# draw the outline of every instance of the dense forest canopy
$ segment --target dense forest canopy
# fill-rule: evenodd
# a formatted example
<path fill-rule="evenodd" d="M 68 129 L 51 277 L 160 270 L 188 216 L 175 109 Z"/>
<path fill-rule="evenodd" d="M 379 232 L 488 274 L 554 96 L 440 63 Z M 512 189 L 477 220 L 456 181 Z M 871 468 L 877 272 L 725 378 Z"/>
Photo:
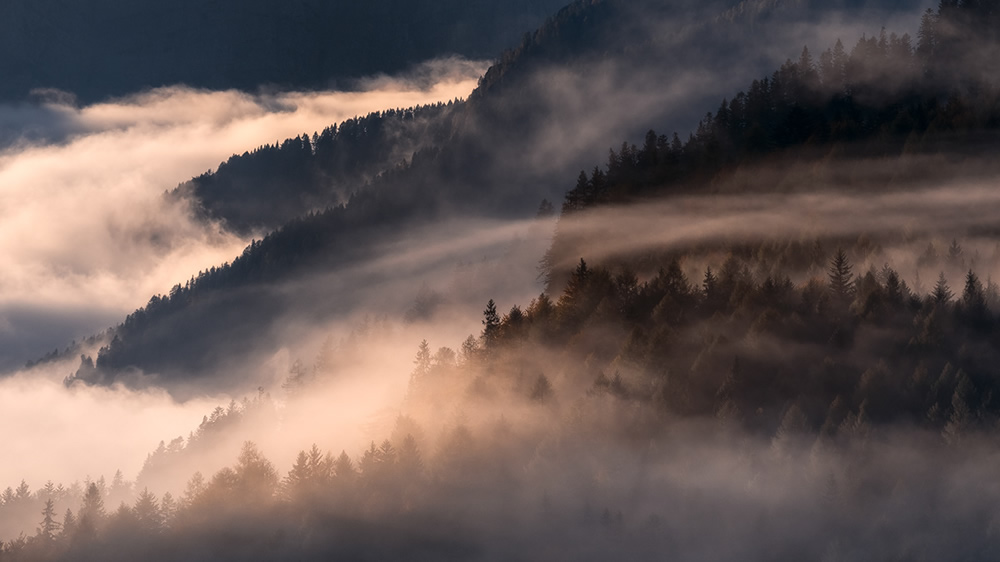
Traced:
<path fill-rule="evenodd" d="M 421 148 L 438 145 L 452 133 L 454 115 L 462 104 L 458 100 L 446 104 L 382 111 L 359 117 L 326 127 L 322 131 L 258 148 L 232 157 L 212 172 L 206 173 L 180 185 L 171 195 L 177 198 L 191 197 L 204 217 L 222 221 L 226 228 L 241 233 L 273 230 L 311 211 L 321 210 L 347 201 L 353 193 L 385 171 L 405 164 Z"/>

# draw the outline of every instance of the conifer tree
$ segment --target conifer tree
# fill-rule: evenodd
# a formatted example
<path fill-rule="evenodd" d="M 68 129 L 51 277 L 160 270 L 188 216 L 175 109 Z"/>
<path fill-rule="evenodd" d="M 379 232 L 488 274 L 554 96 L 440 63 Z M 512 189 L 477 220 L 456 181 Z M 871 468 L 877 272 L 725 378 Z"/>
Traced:
<path fill-rule="evenodd" d="M 45 502 L 42 512 L 43 518 L 38 529 L 38 535 L 45 543 L 51 543 L 55 538 L 60 526 L 56 520 L 55 505 L 54 500 L 50 497 Z"/>
<path fill-rule="evenodd" d="M 144 489 L 139 495 L 133 507 L 134 516 L 139 529 L 147 533 L 155 533 L 160 531 L 163 523 L 163 515 L 159 504 L 155 496 L 148 489 Z"/>
<path fill-rule="evenodd" d="M 530 398 L 535 401 L 540 402 L 545 402 L 552 396 L 553 392 L 552 386 L 547 377 L 543 374 L 539 374 L 530 392 Z"/>
<path fill-rule="evenodd" d="M 235 468 L 235 472 L 240 492 L 244 495 L 243 499 L 251 501 L 259 501 L 271 498 L 278 482 L 278 475 L 272 463 L 264 457 L 255 444 L 250 441 L 246 441 L 242 448 Z"/>
<path fill-rule="evenodd" d="M 563 214 L 569 214 L 575 211 L 582 210 L 586 205 L 591 195 L 590 182 L 586 172 L 581 170 L 577 180 L 576 186 L 566 194 L 562 209 Z"/>
<path fill-rule="evenodd" d="M 885 279 L 886 298 L 887 302 L 894 306 L 900 305 L 903 301 L 904 296 L 903 291 L 903 287 L 898 274 L 895 270 L 889 269 Z"/>
<path fill-rule="evenodd" d="M 524 313 L 518 305 L 514 305 L 504 317 L 501 323 L 505 333 L 510 335 L 516 337 L 521 335 L 521 329 L 525 321 L 525 317 Z"/>
<path fill-rule="evenodd" d="M 960 311 L 966 322 L 973 328 L 977 330 L 986 330 L 990 327 L 991 321 L 991 317 L 987 303 L 986 291 L 976 275 L 970 269 L 966 276 L 965 284 L 961 298 L 961 302 Z"/>
<path fill-rule="evenodd" d="M 302 497 L 309 483 L 312 479 L 312 475 L 308 457 L 305 451 L 300 451 L 297 456 L 294 464 L 282 483 L 282 491 L 285 498 L 295 501 Z"/>
<path fill-rule="evenodd" d="M 76 528 L 77 521 L 71 509 L 67 508 L 64 514 L 62 525 L 62 537 L 72 537 L 76 532 Z"/>
<path fill-rule="evenodd" d="M 948 252 L 948 257 L 950 261 L 955 262 L 959 262 L 964 252 L 962 246 L 958 243 L 957 239 L 953 239 L 949 247 Z"/>
<path fill-rule="evenodd" d="M 422 475 L 424 468 L 423 461 L 415 439 L 412 434 L 407 434 L 398 448 L 398 463 L 401 473 L 404 478 L 418 478 Z"/>
<path fill-rule="evenodd" d="M 581 258 L 578 265 L 574 270 L 567 286 L 560 297 L 557 305 L 559 309 L 564 310 L 571 309 L 577 305 L 582 298 L 583 293 L 590 278 L 591 272 L 583 258 Z"/>
<path fill-rule="evenodd" d="M 415 366 L 415 368 L 411 376 L 411 381 L 416 381 L 421 379 L 428 374 L 431 366 L 431 355 L 429 346 L 427 340 L 423 339 L 419 345 L 417 354 L 413 362 Z"/>
<path fill-rule="evenodd" d="M 932 301 L 936 305 L 942 305 L 947 303 L 953 298 L 953 292 L 951 291 L 943 272 L 940 272 L 939 277 L 934 289 L 931 294 Z"/>
<path fill-rule="evenodd" d="M 206 489 L 206 484 L 205 479 L 200 471 L 194 473 L 186 484 L 185 492 L 183 497 L 182 502 L 185 507 L 189 507 Z"/>
<path fill-rule="evenodd" d="M 490 299 L 484 312 L 484 317 L 482 321 L 484 328 L 481 337 L 483 343 L 483 347 L 488 350 L 494 347 L 498 340 L 499 332 L 501 321 L 494 300 Z"/>
<path fill-rule="evenodd" d="M 714 301 L 717 296 L 718 286 L 718 278 L 712 271 L 710 266 L 706 268 L 705 275 L 702 284 L 702 294 L 706 301 Z"/>
<path fill-rule="evenodd" d="M 842 304 L 849 302 L 853 295 L 854 288 L 853 283 L 852 265 L 850 264 L 846 254 L 842 248 L 838 248 L 837 252 L 831 260 L 828 275 L 830 282 L 829 286 L 833 297 Z"/>
<path fill-rule="evenodd" d="M 970 269 L 967 274 L 964 288 L 962 296 L 962 303 L 963 307 L 967 313 L 979 313 L 985 310 L 986 306 L 985 296 L 983 286 L 974 272 Z"/>
<path fill-rule="evenodd" d="M 474 335 L 470 334 L 463 343 L 461 347 L 461 362 L 465 364 L 475 361 L 479 357 L 481 350 L 479 342 Z"/>
<path fill-rule="evenodd" d="M 379 456 L 379 450 L 374 441 L 371 441 L 369 448 L 365 450 L 358 463 L 358 472 L 362 483 L 366 486 L 371 486 L 375 484 L 378 472 Z"/>
<path fill-rule="evenodd" d="M 30 499 L 31 495 L 30 488 L 26 481 L 22 480 L 19 485 L 16 489 L 14 495 L 15 501 L 25 501 Z"/>
<path fill-rule="evenodd" d="M 322 486 L 328 483 L 332 475 L 332 467 L 333 461 L 329 454 L 324 454 L 315 443 L 311 447 L 308 453 L 308 465 L 310 469 L 312 485 L 317 487 Z"/>
<path fill-rule="evenodd" d="M 98 528 L 102 525 L 106 517 L 103 497 L 97 483 L 91 482 L 87 488 L 81 507 L 78 513 L 78 518 L 76 526 L 76 531 L 78 535 L 84 538 L 93 538 L 97 533 Z"/>
<path fill-rule="evenodd" d="M 918 34 L 917 55 L 921 58 L 926 70 L 928 71 L 936 48 L 937 42 L 937 16 L 930 7 L 922 16 Z"/>
<path fill-rule="evenodd" d="M 160 503 L 161 519 L 165 527 L 169 528 L 178 508 L 177 503 L 173 495 L 169 492 L 165 492 L 162 497 Z"/>
<path fill-rule="evenodd" d="M 681 268 L 679 261 L 673 258 L 665 271 L 661 269 L 657 277 L 656 281 L 660 289 L 679 302 L 685 302 L 691 294 L 692 288 L 686 276 Z"/>
<path fill-rule="evenodd" d="M 340 481 L 349 482 L 353 480 L 357 473 L 355 469 L 354 464 L 350 457 L 347 455 L 346 451 L 342 451 L 333 464 L 333 476 Z"/>

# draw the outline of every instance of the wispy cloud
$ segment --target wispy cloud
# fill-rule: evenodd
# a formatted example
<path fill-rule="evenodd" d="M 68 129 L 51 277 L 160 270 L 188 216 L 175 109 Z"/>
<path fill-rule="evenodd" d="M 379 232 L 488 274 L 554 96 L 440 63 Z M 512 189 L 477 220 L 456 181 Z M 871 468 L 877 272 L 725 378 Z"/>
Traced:
<path fill-rule="evenodd" d="M 372 79 L 356 92 L 279 93 L 252 95 L 235 91 L 215 92 L 176 88 L 157 89 L 106 103 L 79 108 L 57 103 L 34 107 L 0 107 L 0 124 L 32 132 L 0 152 L 0 288 L 0 368 L 94 331 L 145 303 L 151 294 L 163 292 L 200 271 L 234 258 L 248 241 L 194 219 L 186 202 L 170 202 L 161 195 L 182 181 L 213 168 L 228 156 L 299 134 L 307 134 L 344 119 L 391 107 L 405 107 L 464 97 L 474 88 L 483 64 L 459 60 L 433 62 L 415 72 L 417 77 Z M 25 317 L 49 318 L 49 333 L 36 326 L 29 339 L 21 328 Z M 64 313 L 78 320 L 62 324 L 57 318 Z"/>

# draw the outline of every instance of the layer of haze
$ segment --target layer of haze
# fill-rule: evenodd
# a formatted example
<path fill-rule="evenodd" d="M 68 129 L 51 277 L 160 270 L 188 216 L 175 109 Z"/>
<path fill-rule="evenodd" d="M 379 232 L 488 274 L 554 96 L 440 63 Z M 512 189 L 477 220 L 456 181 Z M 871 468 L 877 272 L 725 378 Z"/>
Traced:
<path fill-rule="evenodd" d="M 0 155 L 0 208 L 6 219 L 0 230 L 0 369 L 7 369 L 121 321 L 124 315 L 203 269 L 234 258 L 248 241 L 191 219 L 187 206 L 166 204 L 160 193 L 214 166 L 229 155 L 303 133 L 309 133 L 342 119 L 374 110 L 450 99 L 468 94 L 485 65 L 451 58 L 423 65 L 404 78 L 378 77 L 363 81 L 360 93 L 258 94 L 170 89 L 152 91 L 103 105 L 75 108 L 56 92 L 41 94 L 49 102 L 34 106 L 0 107 L 0 144 L 8 146 Z M 648 126 L 684 134 L 709 107 L 787 58 L 793 58 L 807 42 L 816 54 L 840 36 L 848 46 L 863 32 L 876 33 L 880 24 L 899 31 L 915 29 L 917 12 L 876 11 L 860 16 L 840 12 L 820 22 L 789 24 L 778 33 L 755 39 L 744 64 L 719 66 L 711 50 L 675 61 L 670 72 L 649 72 L 603 66 L 584 75 L 546 70 L 541 74 L 543 104 L 551 109 L 536 138 L 505 157 L 540 172 L 534 178 L 553 178 L 550 185 L 537 185 L 538 193 L 556 196 L 570 185 L 575 166 L 588 167 L 604 159 L 608 144 L 626 138 L 637 141 Z M 689 44 L 681 24 L 653 22 L 667 46 Z"/>
<path fill-rule="evenodd" d="M 678 250 L 702 245 L 761 241 L 808 240 L 817 238 L 854 239 L 863 234 L 877 238 L 890 236 L 910 240 L 931 236 L 948 240 L 965 238 L 969 232 L 996 227 L 996 215 L 1000 210 L 1000 198 L 990 184 L 962 184 L 944 188 L 875 195 L 846 195 L 832 191 L 793 195 L 773 195 L 690 197 L 673 199 L 657 205 L 649 204 L 604 209 L 563 222 L 560 227 L 567 235 L 594 236 L 585 247 L 588 256 L 598 262 L 621 255 L 664 250 Z M 933 230 L 923 230 L 927 224 L 934 224 Z M 561 267 L 574 265 L 566 262 Z"/>
<path fill-rule="evenodd" d="M 24 479 L 36 490 L 48 480 L 69 484 L 88 476 L 109 478 L 120 468 L 127 479 L 135 479 L 147 454 L 162 440 L 188 436 L 215 407 L 256 395 L 258 385 L 284 405 L 289 417 L 282 425 L 254 425 L 218 441 L 212 452 L 183 474 L 184 480 L 197 470 L 210 474 L 232 461 L 244 439 L 256 440 L 268 456 L 281 464 L 315 441 L 356 454 L 372 439 L 382 440 L 397 416 L 418 344 L 426 337 L 436 347 L 457 347 L 465 337 L 480 330 L 481 313 L 487 299 L 495 296 L 502 311 L 526 302 L 542 290 L 535 266 L 547 246 L 553 223 L 551 219 L 510 222 L 458 220 L 411 232 L 407 240 L 379 245 L 376 258 L 335 274 L 311 276 L 273 289 L 296 298 L 254 358 L 233 358 L 233 366 L 216 374 L 215 384 L 231 391 L 207 393 L 203 384 L 181 402 L 160 388 L 90 387 L 80 384 L 65 387 L 62 380 L 79 366 L 78 356 L 40 366 L 0 379 L 0 427 L 18 428 L 10 446 L 16 461 L 0 464 L 0 489 Z M 310 366 L 326 341 L 337 347 L 340 360 L 333 383 L 302 397 L 294 404 L 286 404 L 282 387 L 295 360 Z M 346 343 L 358 340 L 362 333 L 360 348 Z M 335 303 L 327 296 L 332 293 L 340 297 Z"/>
<path fill-rule="evenodd" d="M 418 342 L 426 337 L 433 351 L 444 345 L 456 350 L 466 335 L 478 333 L 486 299 L 495 298 L 501 315 L 516 303 L 524 307 L 540 290 L 535 267 L 547 244 L 552 221 L 491 221 L 454 220 L 411 232 L 408 239 L 377 245 L 376 258 L 332 274 L 303 278 L 273 289 L 311 305 L 290 308 L 274 330 L 270 349 L 262 349 L 253 373 L 242 363 L 229 380 L 259 383 L 281 403 L 285 397 L 281 387 L 296 359 L 310 367 L 326 338 L 335 344 L 341 365 L 331 383 L 285 405 L 284 424 L 247 427 L 222 441 L 216 453 L 184 471 L 185 478 L 198 469 L 208 475 L 233 460 L 243 439 L 255 439 L 283 471 L 298 450 L 317 442 L 336 453 L 342 448 L 355 457 L 368 441 L 385 438 L 399 412 Z M 962 240 L 970 256 L 975 248 L 990 251 L 989 240 L 968 238 L 976 231 L 992 225 L 1000 199 L 979 181 L 967 180 L 871 195 L 862 192 L 840 193 L 831 188 L 792 194 L 725 195 L 669 198 L 661 203 L 583 213 L 559 225 L 564 234 L 599 236 L 586 245 L 586 259 L 598 265 L 617 255 L 686 248 L 736 241 L 807 239 L 816 235 L 856 239 L 861 233 L 913 241 L 903 252 L 886 251 L 900 272 L 912 279 L 914 258 L 926 244 L 920 225 L 930 225 L 943 251 L 952 236 Z M 34 488 L 49 479 L 68 483 L 88 475 L 110 477 L 117 468 L 134 480 L 145 457 L 159 441 L 187 435 L 215 407 L 254 393 L 252 389 L 179 403 L 160 390 L 135 391 L 122 388 L 63 388 L 60 380 L 77 366 L 69 360 L 0 382 L 0 426 L 23 428 L 15 444 L 20 461 L 0 466 L 0 484 L 13 484 L 26 477 Z M 886 162 L 856 162 L 851 167 L 877 177 Z M 440 424 L 462 413 L 439 404 Z M 354 348 L 344 343 L 354 339 L 360 325 L 366 335 Z M 122 425 L 130 428 L 124 438 L 107 432 Z M 81 418 L 93 427 L 80 431 Z M 925 279 L 932 280 L 937 272 L 924 272 Z M 72 451 L 69 463 L 60 451 Z M 984 280 L 993 271 L 979 271 Z"/>
<path fill-rule="evenodd" d="M 835 158 L 798 164 L 779 163 L 749 166 L 713 183 L 710 194 L 684 194 L 626 205 L 597 207 L 562 218 L 558 227 L 561 236 L 570 241 L 551 265 L 557 271 L 571 271 L 581 257 L 594 264 L 616 263 L 620 258 L 659 255 L 665 252 L 693 257 L 685 266 L 692 279 L 700 279 L 707 264 L 717 270 L 733 245 L 783 245 L 791 243 L 810 245 L 818 241 L 831 241 L 848 249 L 857 246 L 863 261 L 856 264 L 857 273 L 890 265 L 918 292 L 928 291 L 941 272 L 953 286 L 958 286 L 970 268 L 985 282 L 1000 279 L 1000 249 L 996 237 L 1000 198 L 991 184 L 998 167 L 987 158 L 949 153 L 935 154 L 910 154 L 895 158 Z M 944 257 L 953 241 L 964 249 L 962 259 L 946 263 L 933 257 Z M 803 281 L 802 275 L 826 279 L 826 271 L 779 272 Z"/>
<path fill-rule="evenodd" d="M 202 269 L 233 258 L 247 242 L 193 220 L 184 206 L 166 204 L 160 194 L 184 179 L 213 167 L 226 156 L 372 110 L 461 97 L 474 87 L 474 67 L 429 89 L 412 90 L 380 78 L 375 91 L 358 94 L 287 94 L 251 96 L 232 92 L 202 92 L 179 89 L 154 91 L 115 103 L 79 109 L 57 104 L 44 110 L 59 123 L 35 136 L 59 141 L 38 145 L 13 145 L 0 156 L 0 210 L 6 218 L 0 232 L 0 366 L 12 364 L 116 322 L 147 299 Z M 386 437 L 397 414 L 417 342 L 425 336 L 433 348 L 459 345 L 463 334 L 477 331 L 483 304 L 469 304 L 497 296 L 501 312 L 535 294 L 533 260 L 517 259 L 506 270 L 493 264 L 470 276 L 455 260 L 473 260 L 516 238 L 524 225 L 450 223 L 381 248 L 377 259 L 330 277 L 301 280 L 275 290 L 310 294 L 321 287 L 353 305 L 370 302 L 372 314 L 397 310 L 426 286 L 429 292 L 460 295 L 449 307 L 366 347 L 355 363 L 333 384 L 298 403 L 305 413 L 278 432 L 254 431 L 266 455 L 286 472 L 294 451 L 314 441 L 336 454 L 342 447 L 356 459 L 367 440 Z M 66 361 L 0 382 L 0 427 L 19 427 L 10 458 L 19 460 L 0 465 L 0 487 L 28 478 L 34 489 L 48 479 L 65 483 L 122 469 L 131 480 L 156 443 L 190 432 L 225 396 L 178 403 L 162 392 L 62 387 L 60 380 L 76 366 Z M 913 216 L 943 226 L 948 235 L 960 231 L 972 208 L 979 224 L 985 224 L 1000 201 L 980 185 L 966 184 L 920 192 L 903 192 L 872 199 L 858 195 L 811 194 L 682 200 L 637 210 L 601 212 L 588 228 L 626 225 L 620 236 L 604 236 L 607 246 L 588 248 L 596 261 L 615 253 L 716 241 L 722 236 L 765 237 L 799 233 L 804 215 L 817 230 L 828 226 L 832 234 L 850 236 L 872 227 L 900 231 L 916 226 Z M 698 470 L 667 467 L 658 478 L 674 483 L 662 504 L 702 489 L 721 505 L 735 498 L 750 504 L 749 513 L 767 512 L 771 503 L 797 505 L 794 497 L 779 494 L 786 481 L 741 468 L 725 474 L 729 452 L 711 450 Z M 312 359 L 301 350 L 317 350 L 325 332 L 343 340 L 365 311 L 347 309 L 336 327 L 290 317 L 276 330 L 278 353 L 268 353 L 257 376 L 276 391 L 294 358 Z M 610 98 L 631 106 L 632 115 L 603 115 L 624 129 L 645 127 L 635 116 L 661 103 L 664 98 L 629 98 L 629 93 L 607 87 Z M 693 71 L 680 79 L 666 98 L 691 102 L 693 92 L 713 87 L 727 91 L 731 83 Z M 856 34 L 850 24 L 832 30 L 795 29 L 796 36 L 820 37 L 815 54 L 840 35 L 849 47 Z M 567 120 L 545 132 L 553 147 L 581 139 L 596 143 L 597 133 L 564 130 Z M 191 468 L 209 473 L 235 458 L 240 439 L 233 436 L 214 458 Z M 698 555 L 724 544 L 722 540 L 686 546 Z M 564 481 L 566 497 L 592 481 Z M 451 418 L 462 414 L 434 403 L 434 413 Z M 610 464 L 627 455 L 612 451 L 599 459 Z M 810 482 L 805 498 L 817 498 L 819 485 Z M 542 154 L 541 161 L 559 160 L 563 153 Z M 784 536 L 779 529 L 769 529 L 775 544 Z M 637 496 L 635 488 L 609 500 Z M 736 77 L 741 87 L 754 75 Z M 537 465 L 547 461 L 541 446 Z M 603 139 L 607 126 L 595 126 Z M 574 99 L 564 105 L 572 113 Z"/>
<path fill-rule="evenodd" d="M 474 87 L 483 65 L 462 60 L 429 62 L 404 78 L 377 77 L 364 82 L 365 91 L 257 94 L 199 91 L 179 87 L 149 91 L 108 103 L 78 108 L 55 100 L 36 107 L 0 107 L 0 126 L 8 127 L 0 136 L 7 140 L 0 156 L 0 277 L 0 368 L 8 368 L 118 322 L 129 312 L 198 272 L 236 257 L 247 242 L 193 218 L 186 203 L 168 203 L 162 194 L 186 179 L 209 170 L 230 155 L 304 133 L 309 134 L 334 122 L 386 108 L 412 106 L 465 97 Z"/>
<path fill-rule="evenodd" d="M 0 487 L 15 486 L 24 478 L 35 490 L 49 480 L 70 484 L 88 477 L 95 480 L 102 476 L 110 479 L 116 470 L 133 475 L 141 468 L 145 453 L 152 450 L 159 439 L 179 427 L 195 428 L 203 416 L 217 405 L 218 400 L 202 399 L 179 405 L 164 392 L 146 391 L 141 393 L 119 388 L 86 387 L 78 386 L 67 390 L 62 379 L 76 366 L 72 361 L 60 361 L 0 380 L 0 425 L 5 428 L 6 460 L 0 464 Z"/>

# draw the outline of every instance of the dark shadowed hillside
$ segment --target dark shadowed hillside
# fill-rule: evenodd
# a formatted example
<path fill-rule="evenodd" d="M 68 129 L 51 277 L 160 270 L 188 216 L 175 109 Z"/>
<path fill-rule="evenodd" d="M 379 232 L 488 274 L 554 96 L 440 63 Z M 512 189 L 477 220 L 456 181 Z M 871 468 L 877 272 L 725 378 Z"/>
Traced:
<path fill-rule="evenodd" d="M 540 106 L 529 103 L 536 88 L 526 67 L 544 68 L 573 50 L 560 51 L 560 37 L 572 44 L 588 34 L 599 34 L 601 21 L 630 21 L 614 3 L 597 3 L 568 7 L 490 71 L 469 102 L 448 109 L 456 131 L 439 145 L 418 150 L 410 161 L 384 173 L 337 207 L 295 220 L 251 246 L 230 264 L 205 272 L 133 314 L 117 331 L 117 337 L 97 356 L 94 370 L 86 366 L 76 376 L 90 382 L 109 382 L 135 370 L 161 374 L 162 381 L 203 376 L 219 364 L 220 348 L 249 351 L 268 331 L 277 317 L 301 306 L 317 311 L 312 301 L 296 304 L 296 294 L 274 289 L 285 279 L 304 279 L 308 272 L 362 263 L 375 242 L 401 236 L 407 229 L 450 212 L 504 214 L 504 209 L 534 208 L 546 193 L 524 179 L 546 175 L 514 162 L 523 162 L 525 145 L 509 141 L 533 137 Z M 979 75 L 964 73 L 944 79 L 942 74 L 960 69 L 979 72 L 979 56 L 994 49 L 993 11 L 969 18 L 969 8 L 927 15 L 916 39 L 891 33 L 859 39 L 849 50 L 839 43 L 813 55 L 808 52 L 724 102 L 715 115 L 709 113 L 687 140 L 649 133 L 641 149 L 627 143 L 611 154 L 606 169 L 581 174 L 563 209 L 570 212 L 599 203 L 623 203 L 661 195 L 723 190 L 766 191 L 772 187 L 740 176 L 762 166 L 800 158 L 821 163 L 829 169 L 851 168 L 853 156 L 862 153 L 888 159 L 946 151 L 983 150 L 997 126 L 996 90 Z M 571 244 L 560 231 L 546 261 L 554 280 L 560 281 L 589 243 Z M 318 160 L 300 138 L 278 151 L 303 153 L 303 161 Z M 867 179 L 866 189 L 887 189 L 895 179 L 878 175 Z M 599 64 L 586 54 L 568 65 Z M 238 306 L 240 323 L 226 320 Z M 326 311 L 343 306 L 330 298 Z M 975 168 L 957 168 L 963 173 L 977 173 Z M 243 156 L 249 162 L 267 154 Z"/>
<path fill-rule="evenodd" d="M 420 149 L 442 145 L 453 132 L 455 115 L 461 110 L 462 102 L 379 112 L 332 125 L 310 137 L 306 135 L 277 144 L 264 146 L 232 157 L 212 172 L 206 173 L 180 185 L 171 196 L 192 199 L 202 217 L 220 220 L 227 229 L 242 233 L 273 230 L 311 211 L 324 209 L 347 201 L 353 193 L 393 167 L 404 165 Z"/>
<path fill-rule="evenodd" d="M 717 16 L 732 2 L 604 1 L 571 3 L 498 57 L 469 99 L 438 115 L 427 109 L 372 115 L 313 133 L 311 155 L 298 138 L 233 157 L 216 171 L 196 178 L 182 187 L 208 215 L 241 232 L 273 230 L 290 218 L 340 203 L 383 171 L 414 159 L 431 164 L 402 177 L 408 182 L 434 182 L 433 205 L 468 200 L 477 211 L 502 214 L 531 212 L 540 198 L 560 198 L 568 175 L 602 155 L 609 139 L 641 135 L 651 123 L 664 122 L 683 132 L 696 128 L 706 102 L 724 94 L 773 67 L 768 57 L 747 58 L 744 53 L 769 50 L 799 41 L 795 26 L 817 19 L 824 9 L 782 4 L 768 7 L 771 19 L 761 23 Z M 870 17 L 877 22 L 913 3 L 873 9 Z M 860 17 L 870 13 L 852 4 L 840 7 Z"/>

